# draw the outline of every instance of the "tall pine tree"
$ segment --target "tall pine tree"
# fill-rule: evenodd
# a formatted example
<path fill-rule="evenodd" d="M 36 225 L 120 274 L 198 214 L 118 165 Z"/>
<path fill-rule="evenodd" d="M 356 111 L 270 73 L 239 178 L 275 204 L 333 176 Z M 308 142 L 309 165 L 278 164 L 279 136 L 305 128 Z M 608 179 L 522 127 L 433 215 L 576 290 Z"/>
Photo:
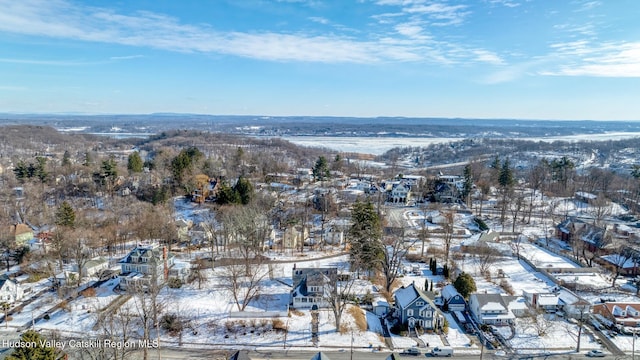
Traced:
<path fill-rule="evenodd" d="M 349 231 L 350 255 L 353 266 L 358 270 L 363 270 L 371 273 L 379 269 L 384 258 L 384 247 L 382 243 L 382 231 L 381 220 L 372 203 L 357 201 L 353 206 L 351 215 L 352 225 Z"/>

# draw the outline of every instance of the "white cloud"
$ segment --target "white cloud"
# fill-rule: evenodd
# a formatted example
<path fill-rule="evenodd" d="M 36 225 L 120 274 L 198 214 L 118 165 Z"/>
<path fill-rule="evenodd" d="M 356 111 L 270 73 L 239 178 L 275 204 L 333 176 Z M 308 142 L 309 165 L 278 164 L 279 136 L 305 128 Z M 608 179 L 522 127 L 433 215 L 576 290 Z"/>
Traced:
<path fill-rule="evenodd" d="M 142 55 L 130 55 L 128 56 L 113 56 L 108 59 L 113 60 L 127 60 L 141 58 L 145 57 Z"/>
<path fill-rule="evenodd" d="M 572 42 L 552 45 L 552 47 L 558 51 L 556 55 L 568 60 L 568 62 L 558 66 L 556 70 L 546 70 L 539 73 L 545 75 L 574 76 L 617 77 L 640 77 L 640 42 L 612 42 L 600 44 L 593 44 L 584 40 Z"/>
<path fill-rule="evenodd" d="M 478 61 L 495 65 L 502 65 L 506 62 L 501 58 L 496 54 L 487 50 L 481 49 L 471 51 L 477 56 Z"/>
<path fill-rule="evenodd" d="M 501 5 L 506 7 L 513 8 L 520 6 L 521 4 L 517 2 L 509 0 L 488 0 L 489 3 L 493 5 Z"/>
<path fill-rule="evenodd" d="M 181 23 L 179 19 L 161 14 L 146 12 L 123 14 L 104 8 L 84 6 L 80 3 L 73 3 L 63 0 L 0 0 L 0 32 L 17 33 L 28 35 L 162 49 L 167 51 L 214 53 L 274 61 L 287 61 L 372 63 L 392 61 L 419 61 L 449 64 L 461 61 L 485 61 L 489 59 L 486 55 L 480 56 L 472 49 L 466 49 L 462 46 L 435 41 L 423 31 L 419 21 L 396 26 L 393 33 L 372 33 L 365 39 L 337 34 L 330 34 L 321 36 L 302 33 L 250 32 L 225 32 L 217 30 L 208 25 L 194 25 Z M 437 3 L 427 5 L 421 0 L 407 0 L 403 1 L 385 0 L 391 3 L 411 6 L 403 10 L 419 13 L 450 22 L 458 21 L 464 6 L 458 5 L 453 6 Z M 80 62 L 65 62 L 6 59 L 4 61 L 27 61 L 48 65 L 83 64 Z M 127 60 L 138 56 L 116 57 L 110 60 Z M 323 22 L 327 19 L 317 17 L 314 21 Z M 459 52 L 451 51 L 455 47 Z"/>
<path fill-rule="evenodd" d="M 308 19 L 311 21 L 325 25 L 329 24 L 331 22 L 327 19 L 322 17 L 309 17 Z"/>

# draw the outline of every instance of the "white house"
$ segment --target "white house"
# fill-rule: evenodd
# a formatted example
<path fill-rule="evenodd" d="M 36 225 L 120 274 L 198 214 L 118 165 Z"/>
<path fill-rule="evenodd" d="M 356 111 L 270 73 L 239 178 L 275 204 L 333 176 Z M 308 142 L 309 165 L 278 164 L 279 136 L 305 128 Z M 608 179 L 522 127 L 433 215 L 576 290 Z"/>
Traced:
<path fill-rule="evenodd" d="M 154 282 L 159 285 L 168 279 L 169 274 L 169 270 L 174 264 L 174 256 L 168 253 L 166 247 L 160 248 L 158 244 L 152 244 L 148 245 L 137 245 L 129 254 L 118 262 L 121 266 L 120 285 L 121 290 L 125 290 L 132 285 L 137 285 L 148 286 Z"/>
<path fill-rule="evenodd" d="M 469 308 L 474 317 L 480 324 L 495 325 L 506 325 L 514 322 L 515 316 L 509 308 L 502 295 L 498 294 L 475 294 L 471 294 L 469 298 Z"/>
<path fill-rule="evenodd" d="M 109 262 L 106 258 L 97 257 L 86 262 L 82 267 L 82 273 L 84 277 L 89 277 L 97 275 L 102 271 L 109 268 Z"/>
<path fill-rule="evenodd" d="M 0 277 L 0 302 L 4 302 L 13 303 L 22 299 L 24 293 L 22 288 L 19 283 L 14 280 L 10 279 L 5 274 Z"/>
<path fill-rule="evenodd" d="M 292 287 L 290 304 L 293 308 L 300 309 L 309 309 L 315 305 L 321 308 L 325 308 L 329 305 L 327 301 L 337 288 L 337 268 L 298 268 L 294 267 L 292 271 L 293 289 Z"/>

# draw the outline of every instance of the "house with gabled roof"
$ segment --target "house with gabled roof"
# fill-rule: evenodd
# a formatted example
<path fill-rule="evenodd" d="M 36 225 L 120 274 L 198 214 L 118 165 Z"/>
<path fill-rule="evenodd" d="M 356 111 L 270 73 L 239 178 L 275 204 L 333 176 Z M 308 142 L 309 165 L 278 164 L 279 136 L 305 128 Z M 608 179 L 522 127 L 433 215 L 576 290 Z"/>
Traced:
<path fill-rule="evenodd" d="M 440 329 L 444 324 L 444 317 L 431 299 L 427 295 L 426 293 L 416 287 L 414 283 L 408 286 L 403 286 L 394 292 L 394 303 L 396 315 L 401 323 L 407 325 L 410 329 L 419 326 L 425 329 Z"/>
<path fill-rule="evenodd" d="M 605 303 L 593 305 L 592 310 L 593 314 L 598 314 L 618 325 L 624 326 L 635 327 L 640 326 L 640 303 L 636 302 L 605 302 Z"/>
<path fill-rule="evenodd" d="M 506 325 L 514 322 L 515 316 L 508 306 L 502 295 L 498 294 L 482 294 L 476 293 L 469 296 L 469 308 L 471 313 L 480 324 L 493 325 Z"/>
<path fill-rule="evenodd" d="M 294 266 L 292 273 L 293 287 L 291 293 L 290 306 L 297 309 L 309 309 L 315 305 L 319 308 L 325 308 L 329 305 L 327 301 L 329 294 L 334 293 L 337 286 L 338 275 L 337 268 L 297 268 Z"/>
<path fill-rule="evenodd" d="M 10 233 L 12 237 L 13 237 L 16 245 L 19 246 L 24 246 L 28 245 L 29 241 L 34 238 L 34 233 L 32 229 L 28 225 L 21 223 L 10 226 Z"/>
<path fill-rule="evenodd" d="M 0 275 L 0 302 L 4 302 L 13 303 L 23 298 L 24 292 L 20 284 L 16 281 L 10 278 L 6 275 Z"/>
<path fill-rule="evenodd" d="M 169 270 L 174 264 L 174 255 L 169 253 L 166 247 L 161 247 L 157 244 L 148 244 L 144 245 L 138 244 L 132 251 L 119 261 L 121 267 L 120 282 L 119 286 L 121 290 L 127 290 L 128 288 L 138 286 L 147 287 L 151 285 L 162 285 L 168 278 L 169 274 Z"/>
<path fill-rule="evenodd" d="M 453 285 L 449 284 L 444 287 L 441 292 L 442 300 L 443 298 L 443 303 L 448 311 L 464 311 L 466 308 L 466 302 L 462 295 L 457 291 Z"/>

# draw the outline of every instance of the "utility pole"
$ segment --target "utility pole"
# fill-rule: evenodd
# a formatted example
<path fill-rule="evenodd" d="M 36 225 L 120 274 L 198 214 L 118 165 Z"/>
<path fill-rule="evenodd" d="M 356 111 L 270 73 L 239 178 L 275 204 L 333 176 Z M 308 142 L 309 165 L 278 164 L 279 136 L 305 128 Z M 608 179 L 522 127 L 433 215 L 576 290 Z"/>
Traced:
<path fill-rule="evenodd" d="M 351 332 L 351 338 L 350 355 L 350 360 L 353 360 L 353 342 L 354 344 L 353 329 Z"/>

